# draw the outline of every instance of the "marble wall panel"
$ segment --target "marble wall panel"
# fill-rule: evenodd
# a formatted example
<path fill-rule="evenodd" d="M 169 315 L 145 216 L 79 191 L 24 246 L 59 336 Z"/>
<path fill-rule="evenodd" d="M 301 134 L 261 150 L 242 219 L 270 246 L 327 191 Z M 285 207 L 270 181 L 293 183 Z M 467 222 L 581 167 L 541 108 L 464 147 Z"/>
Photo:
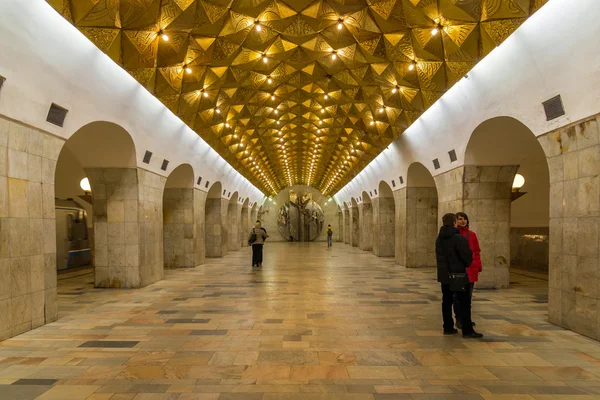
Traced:
<path fill-rule="evenodd" d="M 435 248 L 435 242 L 438 231 L 438 204 L 437 191 L 435 187 L 408 187 L 405 192 L 406 194 L 406 224 L 404 228 L 406 231 L 406 256 L 405 267 L 428 267 L 436 265 Z"/>
<path fill-rule="evenodd" d="M 373 208 L 371 203 L 361 203 L 358 208 L 359 210 L 359 248 L 364 251 L 372 251 L 373 247 L 373 232 L 374 228 L 373 219 Z"/>
<path fill-rule="evenodd" d="M 353 247 L 358 247 L 359 243 L 359 231 L 360 227 L 359 214 L 359 210 L 358 206 L 354 207 L 349 207 L 350 217 L 350 236 L 349 238 L 350 242 L 349 244 Z"/>
<path fill-rule="evenodd" d="M 395 231 L 395 203 L 394 198 L 380 197 L 372 199 L 373 215 L 373 252 L 376 256 L 385 257 L 395 257 Z"/>
<path fill-rule="evenodd" d="M 351 232 L 350 225 L 351 227 L 350 220 L 350 212 L 347 208 L 343 213 L 344 225 L 344 231 L 343 235 L 345 244 L 350 244 L 351 240 Z"/>
<path fill-rule="evenodd" d="M 196 266 L 196 241 L 197 241 L 195 225 L 196 221 L 194 217 L 194 189 L 190 188 L 165 188 L 163 196 L 164 252 L 164 264 L 165 268 L 188 268 Z"/>
<path fill-rule="evenodd" d="M 193 189 L 194 219 L 194 223 L 193 227 L 194 231 L 195 253 L 195 265 L 199 265 L 204 264 L 206 255 L 205 244 L 205 229 L 206 225 L 205 218 L 205 209 L 207 193 L 197 189 Z"/>

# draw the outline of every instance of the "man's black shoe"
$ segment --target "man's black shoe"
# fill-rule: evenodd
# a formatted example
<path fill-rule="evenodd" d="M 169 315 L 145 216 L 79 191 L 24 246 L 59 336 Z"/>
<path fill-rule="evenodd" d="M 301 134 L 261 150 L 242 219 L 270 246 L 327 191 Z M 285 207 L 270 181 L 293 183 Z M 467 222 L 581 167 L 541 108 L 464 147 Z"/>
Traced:
<path fill-rule="evenodd" d="M 458 330 L 457 329 L 453 329 L 450 331 L 444 331 L 443 334 L 446 335 L 452 335 L 458 333 Z"/>
<path fill-rule="evenodd" d="M 472 333 L 467 334 L 463 334 L 463 338 L 476 339 L 482 338 L 483 336 L 483 334 L 473 331 Z"/>

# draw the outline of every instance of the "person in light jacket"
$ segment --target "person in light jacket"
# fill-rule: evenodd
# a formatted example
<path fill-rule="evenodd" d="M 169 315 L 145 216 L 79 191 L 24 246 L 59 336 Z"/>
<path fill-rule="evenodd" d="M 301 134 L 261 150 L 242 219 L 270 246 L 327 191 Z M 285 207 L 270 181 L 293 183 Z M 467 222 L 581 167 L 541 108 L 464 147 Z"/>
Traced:
<path fill-rule="evenodd" d="M 261 225 L 261 221 L 257 220 L 254 227 L 250 233 L 248 240 L 252 247 L 252 267 L 256 266 L 262 269 L 263 255 L 263 248 L 265 240 L 269 237 L 265 229 Z M 253 237 L 256 240 L 252 241 Z"/>
<path fill-rule="evenodd" d="M 470 283 L 467 288 L 468 300 L 471 304 L 474 285 L 478 280 L 478 275 L 482 270 L 482 266 L 480 253 L 481 253 L 480 247 L 476 233 L 469 228 L 469 219 L 466 213 L 462 212 L 456 213 L 457 219 L 457 226 L 461 235 L 465 237 L 469 242 L 469 246 L 472 252 L 472 260 L 471 265 L 467 268 L 467 272 Z M 458 298 L 455 295 L 454 300 L 454 310 L 457 328 L 462 329 L 460 305 Z M 475 326 L 476 325 L 473 321 L 471 325 Z"/>

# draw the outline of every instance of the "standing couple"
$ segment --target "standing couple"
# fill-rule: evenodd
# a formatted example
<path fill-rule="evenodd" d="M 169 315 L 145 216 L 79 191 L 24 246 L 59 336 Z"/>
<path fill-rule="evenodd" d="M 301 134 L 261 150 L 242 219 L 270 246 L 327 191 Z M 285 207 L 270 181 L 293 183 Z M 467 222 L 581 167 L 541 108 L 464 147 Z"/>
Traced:
<path fill-rule="evenodd" d="M 456 327 L 462 330 L 463 338 L 480 338 L 484 336 L 474 330 L 475 323 L 471 320 L 471 302 L 474 284 L 478 279 L 478 275 L 482 270 L 479 244 L 475 232 L 470 231 L 468 216 L 464 213 L 460 212 L 456 214 L 445 214 L 442 219 L 443 225 L 440 230 L 436 243 L 436 251 L 438 280 L 441 284 L 442 292 L 442 310 L 444 335 L 458 334 L 458 330 L 454 328 L 454 321 L 452 317 L 452 309 L 454 304 L 456 320 Z"/>

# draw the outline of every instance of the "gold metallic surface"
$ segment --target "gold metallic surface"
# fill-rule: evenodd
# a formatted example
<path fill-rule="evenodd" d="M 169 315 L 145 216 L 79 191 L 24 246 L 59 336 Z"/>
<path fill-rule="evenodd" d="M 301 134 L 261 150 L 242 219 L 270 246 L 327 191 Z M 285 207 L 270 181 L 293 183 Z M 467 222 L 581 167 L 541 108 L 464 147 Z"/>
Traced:
<path fill-rule="evenodd" d="M 480 60 L 507 37 L 547 0 L 132 0 L 47 0 L 50 4 L 94 43 L 195 131 L 235 168 L 266 194 L 275 194 L 284 187 L 296 184 L 309 184 L 328 194 L 333 194 L 358 173 Z"/>

